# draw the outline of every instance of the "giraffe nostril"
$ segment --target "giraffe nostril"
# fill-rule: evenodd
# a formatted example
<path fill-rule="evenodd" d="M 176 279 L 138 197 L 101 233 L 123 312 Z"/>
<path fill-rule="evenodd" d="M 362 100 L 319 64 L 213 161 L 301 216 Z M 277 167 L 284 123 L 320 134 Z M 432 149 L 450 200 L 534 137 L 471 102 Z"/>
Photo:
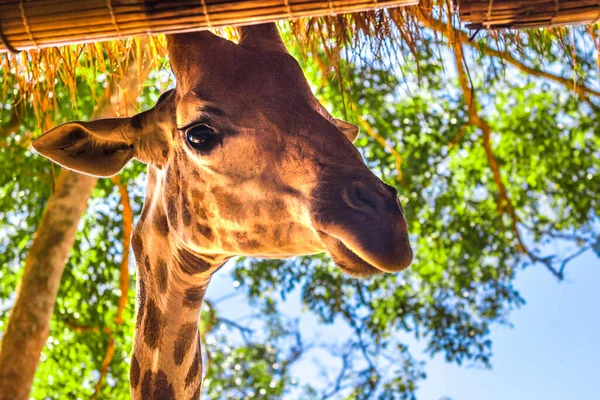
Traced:
<path fill-rule="evenodd" d="M 356 198 L 359 202 L 375 210 L 377 209 L 376 203 L 370 199 L 369 193 L 368 193 L 363 189 L 361 189 L 361 185 L 359 185 L 361 184 L 355 185 L 355 190 L 354 188 Z"/>
<path fill-rule="evenodd" d="M 347 204 L 358 211 L 368 212 L 372 216 L 382 213 L 382 215 L 402 215 L 403 211 L 398 196 L 397 190 L 391 186 L 378 181 L 371 184 L 365 183 L 364 180 L 357 180 L 348 185 L 343 191 Z"/>
<path fill-rule="evenodd" d="M 357 209 L 362 209 L 366 207 L 373 210 L 377 210 L 377 204 L 376 200 L 371 197 L 375 194 L 370 191 L 359 181 L 355 181 L 347 187 L 345 191 L 347 195 L 347 199 L 350 206 Z"/>

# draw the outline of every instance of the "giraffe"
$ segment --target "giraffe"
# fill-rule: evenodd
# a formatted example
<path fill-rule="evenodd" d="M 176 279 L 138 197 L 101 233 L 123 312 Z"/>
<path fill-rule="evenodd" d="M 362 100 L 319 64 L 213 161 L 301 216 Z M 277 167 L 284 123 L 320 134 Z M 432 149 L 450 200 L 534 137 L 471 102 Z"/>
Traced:
<path fill-rule="evenodd" d="M 357 278 L 403 270 L 413 261 L 405 218 L 395 189 L 383 183 L 368 168 L 353 143 L 359 131 L 357 126 L 332 117 L 314 96 L 296 60 L 288 52 L 274 23 L 240 28 L 241 38 L 238 44 L 207 32 L 167 35 L 167 47 L 177 86 L 161 95 L 154 108 L 131 117 L 67 123 L 52 129 L 32 142 L 36 151 L 69 169 L 104 178 L 118 173 L 132 157 L 148 165 L 146 199 L 131 239 L 137 271 L 137 311 L 130 371 L 130 386 L 132 399 L 198 399 L 201 391 L 202 365 L 198 323 L 203 298 L 212 275 L 229 259 L 238 255 L 272 258 L 283 258 L 327 251 L 341 271 Z"/>

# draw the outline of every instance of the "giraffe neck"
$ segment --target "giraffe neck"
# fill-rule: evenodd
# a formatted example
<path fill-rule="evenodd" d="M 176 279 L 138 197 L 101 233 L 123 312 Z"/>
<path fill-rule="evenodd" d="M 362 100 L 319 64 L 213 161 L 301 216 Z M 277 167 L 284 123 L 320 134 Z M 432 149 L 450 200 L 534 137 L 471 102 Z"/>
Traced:
<path fill-rule="evenodd" d="M 198 325 L 203 298 L 213 272 L 227 260 L 195 255 L 185 249 L 171 235 L 160 196 L 153 196 L 150 185 L 142 214 L 133 234 L 132 242 L 137 268 L 137 314 L 130 374 L 130 387 L 132 399 L 166 399 L 199 399 L 202 379 L 202 362 Z"/>

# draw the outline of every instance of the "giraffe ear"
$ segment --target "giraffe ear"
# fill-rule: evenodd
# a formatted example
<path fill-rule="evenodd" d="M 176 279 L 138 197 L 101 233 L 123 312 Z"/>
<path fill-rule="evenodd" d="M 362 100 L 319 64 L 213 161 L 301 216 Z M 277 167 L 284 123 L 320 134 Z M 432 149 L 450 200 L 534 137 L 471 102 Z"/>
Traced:
<path fill-rule="evenodd" d="M 334 118 L 334 122 L 336 126 L 340 129 L 351 142 L 355 141 L 358 135 L 360 130 L 358 126 L 340 119 Z"/>
<path fill-rule="evenodd" d="M 160 132 L 159 126 L 168 116 L 173 104 L 175 90 L 170 90 L 162 94 L 153 108 L 130 117 L 101 119 L 87 122 L 71 122 L 60 125 L 52 129 L 33 141 L 32 146 L 38 153 L 67 168 L 79 172 L 100 177 L 108 177 L 116 174 L 134 157 L 140 161 L 160 167 L 164 166 L 168 153 L 168 144 L 166 138 Z"/>
<path fill-rule="evenodd" d="M 132 118 L 112 118 L 86 122 L 72 122 L 66 123 L 52 129 L 33 141 L 32 146 L 37 152 L 55 162 L 69 169 L 94 176 L 105 177 L 116 175 L 135 154 L 135 140 L 130 133 L 136 129 L 132 127 Z"/>

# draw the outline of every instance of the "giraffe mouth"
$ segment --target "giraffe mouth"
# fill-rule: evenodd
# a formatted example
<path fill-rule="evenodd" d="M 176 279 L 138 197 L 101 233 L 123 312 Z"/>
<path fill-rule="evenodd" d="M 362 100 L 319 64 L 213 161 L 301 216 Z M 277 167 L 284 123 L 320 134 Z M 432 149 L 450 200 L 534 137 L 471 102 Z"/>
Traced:
<path fill-rule="evenodd" d="M 353 277 L 360 278 L 364 278 L 383 273 L 385 271 L 380 270 L 363 259 L 354 252 L 340 240 L 324 232 L 319 231 L 319 235 L 327 247 L 328 251 L 336 265 L 345 273 Z"/>

